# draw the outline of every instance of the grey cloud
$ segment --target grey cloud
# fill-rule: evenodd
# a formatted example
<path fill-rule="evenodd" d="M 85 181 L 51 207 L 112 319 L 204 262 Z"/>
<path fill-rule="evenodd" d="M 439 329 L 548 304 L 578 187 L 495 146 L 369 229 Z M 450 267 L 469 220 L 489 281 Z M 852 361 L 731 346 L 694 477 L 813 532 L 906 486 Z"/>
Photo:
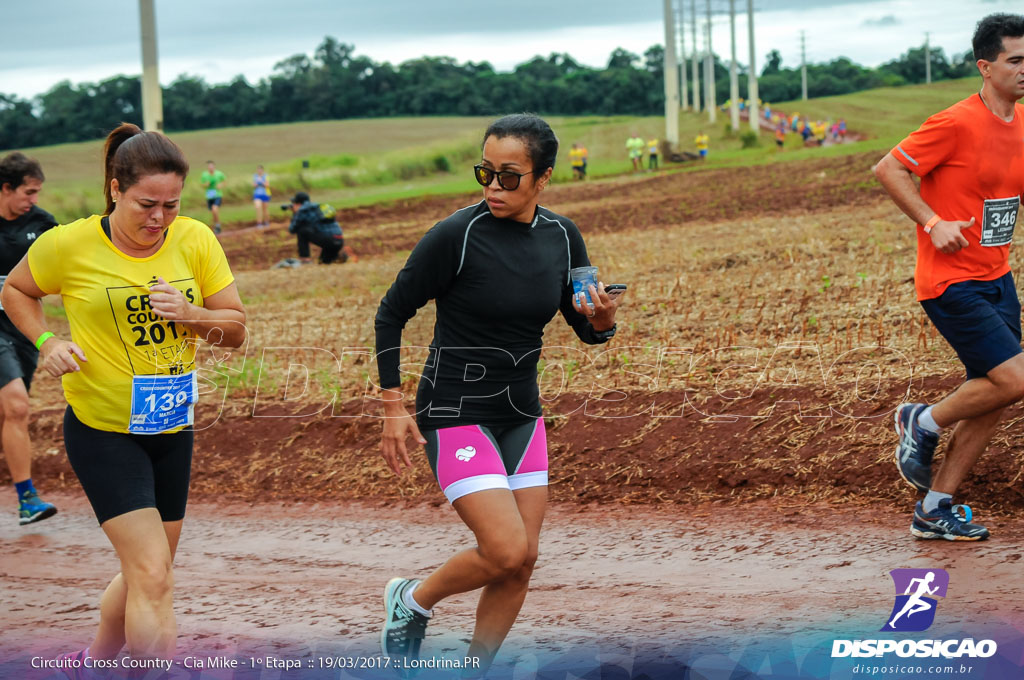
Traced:
<path fill-rule="evenodd" d="M 872 28 L 887 27 L 898 26 L 903 23 L 893 15 L 881 16 L 883 17 L 867 19 L 862 22 L 862 26 Z"/>
<path fill-rule="evenodd" d="M 413 43 L 425 37 L 444 36 L 456 41 L 459 34 L 493 35 L 496 49 L 510 56 L 508 61 L 516 63 L 532 58 L 533 54 L 517 54 L 516 36 L 541 31 L 604 26 L 613 26 L 628 32 L 631 25 L 662 21 L 662 0 L 631 2 L 620 0 L 518 0 L 512 5 L 497 5 L 489 0 L 291 0 L 285 4 L 276 0 L 156 0 L 159 54 L 162 60 L 197 58 L 220 62 L 268 57 L 275 61 L 300 52 L 311 53 L 327 34 L 353 46 L 361 54 L 361 43 Z M 100 10 L 80 0 L 35 0 L 18 4 L 18 12 L 5 12 L 2 73 L 38 69 L 61 73 L 71 66 L 113 65 L 111 73 L 137 72 L 140 58 L 138 0 L 121 0 Z M 851 0 L 757 0 L 758 12 L 797 8 L 828 7 L 841 10 Z M 568 40 L 558 49 L 573 54 L 574 45 Z M 860 0 L 859 4 L 886 5 L 880 0 Z M 714 0 L 716 12 L 727 6 L 722 0 Z M 688 15 L 691 0 L 683 0 Z M 387 56 L 373 55 L 382 62 Z"/>

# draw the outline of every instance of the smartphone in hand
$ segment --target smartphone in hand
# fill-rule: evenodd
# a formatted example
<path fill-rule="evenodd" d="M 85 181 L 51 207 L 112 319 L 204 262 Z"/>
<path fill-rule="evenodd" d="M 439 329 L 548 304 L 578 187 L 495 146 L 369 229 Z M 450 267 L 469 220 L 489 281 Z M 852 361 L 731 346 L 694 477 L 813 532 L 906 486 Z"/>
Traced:
<path fill-rule="evenodd" d="M 623 294 L 627 289 L 627 284 L 614 283 L 613 284 L 609 284 L 604 287 L 605 292 L 613 299 L 615 299 Z"/>

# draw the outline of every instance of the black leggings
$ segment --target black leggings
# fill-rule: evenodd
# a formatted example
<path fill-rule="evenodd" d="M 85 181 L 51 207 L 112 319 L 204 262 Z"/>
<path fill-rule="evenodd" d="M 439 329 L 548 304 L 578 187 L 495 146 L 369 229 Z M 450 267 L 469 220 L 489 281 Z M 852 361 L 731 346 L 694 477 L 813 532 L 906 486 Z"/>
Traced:
<path fill-rule="evenodd" d="M 189 485 L 194 433 L 190 428 L 171 434 L 141 435 L 97 430 L 81 422 L 68 405 L 64 418 L 64 440 L 69 461 L 82 486 L 100 524 L 125 513 L 144 508 L 156 508 L 164 522 L 184 519 Z"/>

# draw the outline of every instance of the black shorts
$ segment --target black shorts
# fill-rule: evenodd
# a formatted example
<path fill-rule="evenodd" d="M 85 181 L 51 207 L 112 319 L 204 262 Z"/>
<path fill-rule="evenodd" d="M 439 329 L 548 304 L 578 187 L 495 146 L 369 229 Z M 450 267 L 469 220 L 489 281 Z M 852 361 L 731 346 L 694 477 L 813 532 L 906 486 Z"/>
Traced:
<path fill-rule="evenodd" d="M 12 332 L 3 326 L 0 326 L 0 388 L 19 378 L 24 381 L 27 391 L 30 387 L 33 376 L 37 366 L 38 352 L 32 344 L 16 331 Z"/>
<path fill-rule="evenodd" d="M 69 461 L 81 484 L 100 524 L 128 512 L 145 508 L 156 508 L 164 522 L 184 519 L 189 486 L 194 433 L 190 428 L 172 434 L 142 435 L 102 431 L 90 427 L 80 421 L 70 406 L 65 410 L 64 429 L 65 446 Z"/>
<path fill-rule="evenodd" d="M 220 206 L 222 203 L 222 197 L 217 197 L 215 198 L 207 198 L 207 205 L 209 211 L 214 206 Z"/>
<path fill-rule="evenodd" d="M 921 305 L 939 332 L 953 348 L 965 367 L 968 380 L 986 376 L 990 370 L 1021 353 L 1021 307 L 1011 272 L 993 281 L 966 281 L 950 284 L 940 297 L 921 301 Z"/>

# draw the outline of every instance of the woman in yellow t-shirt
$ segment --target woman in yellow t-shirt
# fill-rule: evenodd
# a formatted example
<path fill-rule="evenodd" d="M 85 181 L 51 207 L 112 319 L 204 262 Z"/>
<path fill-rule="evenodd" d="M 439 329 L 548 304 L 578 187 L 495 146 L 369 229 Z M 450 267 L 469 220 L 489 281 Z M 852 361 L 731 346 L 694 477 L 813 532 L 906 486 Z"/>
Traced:
<path fill-rule="evenodd" d="M 11 272 L 3 292 L 3 307 L 22 333 L 36 341 L 45 370 L 61 377 L 68 406 L 64 419 L 65 449 L 99 522 L 120 558 L 121 570 L 102 594 L 99 629 L 90 647 L 64 656 L 87 667 L 86 658 L 114 659 L 126 643 L 132 658 L 173 658 L 177 632 L 172 605 L 172 564 L 185 512 L 193 444 L 193 408 L 198 394 L 195 357 L 198 340 L 234 348 L 245 342 L 245 313 L 222 247 L 204 224 L 178 215 L 182 190 L 189 168 L 182 151 L 164 135 L 124 123 L 108 135 L 104 151 L 106 212 L 51 229 L 36 239 L 27 254 Z M 48 294 L 61 294 L 70 327 L 70 339 L 58 338 L 48 329 L 39 299 Z"/>
<path fill-rule="evenodd" d="M 580 146 L 578 143 L 574 142 L 569 152 L 570 163 L 572 170 L 574 179 L 580 180 L 584 180 L 586 176 L 586 171 L 588 156 L 588 152 L 585 146 Z"/>

